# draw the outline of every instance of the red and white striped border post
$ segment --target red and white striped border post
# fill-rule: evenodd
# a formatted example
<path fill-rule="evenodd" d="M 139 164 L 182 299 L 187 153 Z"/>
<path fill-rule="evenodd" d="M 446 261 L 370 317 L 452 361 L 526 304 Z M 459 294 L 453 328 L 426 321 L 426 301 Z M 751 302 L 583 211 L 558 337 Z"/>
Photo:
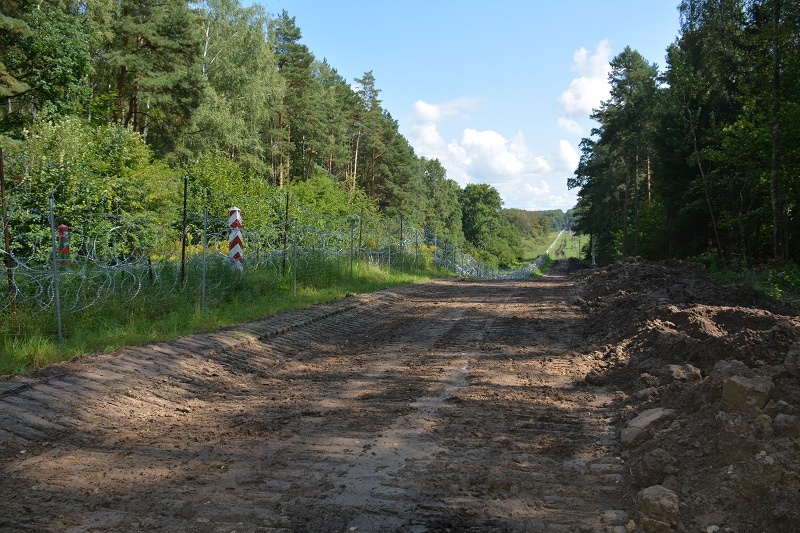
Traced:
<path fill-rule="evenodd" d="M 66 267 L 71 263 L 70 250 L 70 235 L 68 226 L 62 224 L 57 227 L 58 235 L 58 262 L 61 267 Z"/>
<path fill-rule="evenodd" d="M 242 218 L 240 209 L 232 206 L 229 210 L 228 224 L 229 228 L 228 240 L 229 244 L 229 259 L 233 268 L 241 272 L 243 269 L 243 265 Z"/>

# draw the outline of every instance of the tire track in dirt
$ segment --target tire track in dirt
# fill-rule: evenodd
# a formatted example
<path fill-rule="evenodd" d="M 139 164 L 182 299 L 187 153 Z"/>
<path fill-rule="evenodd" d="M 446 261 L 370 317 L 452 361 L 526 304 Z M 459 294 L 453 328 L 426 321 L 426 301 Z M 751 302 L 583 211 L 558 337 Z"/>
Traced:
<path fill-rule="evenodd" d="M 0 528 L 19 530 L 84 531 L 464 531 L 624 531 L 631 505 L 617 451 L 610 392 L 574 385 L 586 372 L 579 333 L 582 318 L 570 303 L 575 291 L 561 270 L 539 281 L 447 280 L 366 295 L 205 335 L 195 335 L 167 343 L 122 350 L 0 382 Z"/>

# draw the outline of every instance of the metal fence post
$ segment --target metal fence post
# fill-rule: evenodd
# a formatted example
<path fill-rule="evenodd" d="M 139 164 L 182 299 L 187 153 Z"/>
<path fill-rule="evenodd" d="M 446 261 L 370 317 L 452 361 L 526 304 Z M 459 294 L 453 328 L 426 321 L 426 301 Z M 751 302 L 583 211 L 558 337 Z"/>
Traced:
<path fill-rule="evenodd" d="M 180 274 L 181 288 L 184 288 L 185 278 L 186 256 L 187 225 L 187 208 L 188 186 L 188 177 L 184 175 L 183 204 L 183 209 L 181 241 L 181 261 Z"/>
<path fill-rule="evenodd" d="M 284 223 L 284 229 L 282 269 L 282 274 L 284 277 L 286 273 L 287 263 L 288 243 L 289 221 L 289 205 L 290 199 L 289 192 L 286 190 L 285 214 Z"/>
<path fill-rule="evenodd" d="M 355 220 L 351 218 L 350 242 L 349 272 L 349 280 L 352 284 L 353 278 L 353 271 L 354 249 L 354 240 Z"/>
<path fill-rule="evenodd" d="M 208 209 L 204 207 L 203 239 L 203 246 L 202 269 L 202 277 L 201 310 L 205 312 L 206 304 L 206 286 L 207 264 L 207 229 Z"/>
<path fill-rule="evenodd" d="M 360 261 L 361 257 L 361 253 L 363 242 L 362 244 L 363 221 L 364 213 L 364 209 L 362 206 L 361 211 L 359 218 L 359 225 L 358 254 L 358 260 Z"/>
<path fill-rule="evenodd" d="M 298 231 L 297 230 L 298 221 L 295 219 L 293 226 L 294 226 L 293 237 L 293 296 L 296 297 L 297 289 L 297 235 Z"/>
<path fill-rule="evenodd" d="M 419 273 L 419 233 L 417 229 L 415 227 L 415 273 Z"/>
<path fill-rule="evenodd" d="M 58 343 L 63 344 L 62 322 L 60 303 L 60 294 L 58 264 L 58 245 L 56 229 L 54 217 L 54 197 L 51 195 L 49 209 L 49 220 L 51 228 L 51 233 L 53 265 L 53 281 L 57 329 Z"/>
<path fill-rule="evenodd" d="M 4 164 L 4 159 L 2 147 L 0 147 L 0 196 L 2 196 L 2 216 L 5 245 L 4 256 L 7 273 L 9 292 L 9 302 L 12 327 L 17 325 L 15 298 L 16 300 L 15 286 L 13 278 L 13 264 L 10 246 L 10 233 L 7 204 Z"/>

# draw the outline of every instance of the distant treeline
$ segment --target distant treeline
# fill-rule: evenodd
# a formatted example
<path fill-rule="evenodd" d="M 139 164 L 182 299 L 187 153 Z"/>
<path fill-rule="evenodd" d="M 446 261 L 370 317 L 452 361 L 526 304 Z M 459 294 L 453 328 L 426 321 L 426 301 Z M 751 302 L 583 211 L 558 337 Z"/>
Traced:
<path fill-rule="evenodd" d="M 503 210 L 503 214 L 519 231 L 523 236 L 535 239 L 546 236 L 555 231 L 567 230 L 571 229 L 573 218 L 572 209 L 565 212 L 561 210 L 529 211 L 511 208 Z"/>

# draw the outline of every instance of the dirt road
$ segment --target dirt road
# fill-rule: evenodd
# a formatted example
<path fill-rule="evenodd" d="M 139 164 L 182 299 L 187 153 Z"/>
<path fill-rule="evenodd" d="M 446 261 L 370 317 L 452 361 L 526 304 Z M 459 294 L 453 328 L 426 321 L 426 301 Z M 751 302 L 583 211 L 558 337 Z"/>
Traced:
<path fill-rule="evenodd" d="M 92 357 L 0 383 L 0 529 L 18 531 L 403 531 L 624 531 L 633 514 L 633 498 L 621 461 L 614 424 L 613 391 L 585 385 L 585 354 L 592 350 L 581 338 L 582 315 L 563 263 L 547 277 L 533 281 L 447 280 L 364 295 L 219 332 Z"/>

